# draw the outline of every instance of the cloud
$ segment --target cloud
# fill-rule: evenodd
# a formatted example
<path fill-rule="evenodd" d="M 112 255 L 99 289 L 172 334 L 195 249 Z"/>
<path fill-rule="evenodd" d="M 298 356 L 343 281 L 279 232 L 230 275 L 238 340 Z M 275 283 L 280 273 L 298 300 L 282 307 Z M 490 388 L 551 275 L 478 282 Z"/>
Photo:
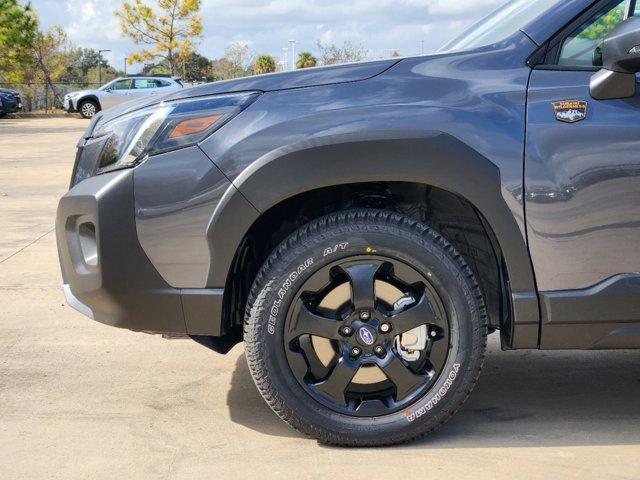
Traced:
<path fill-rule="evenodd" d="M 461 16 L 465 17 L 474 16 L 477 14 L 485 14 L 496 8 L 500 5 L 504 3 L 504 0 L 475 0 L 471 2 L 444 0 L 426 0 L 426 6 L 429 14 L 439 16 Z"/>
<path fill-rule="evenodd" d="M 297 42 L 296 51 L 306 50 L 315 51 L 317 41 L 340 43 L 348 39 L 369 49 L 373 57 L 387 55 L 393 48 L 405 55 L 420 54 L 423 42 L 426 53 L 435 50 L 459 33 L 461 29 L 490 12 L 505 0 L 475 0 L 471 2 L 456 0 L 277 0 L 202 0 L 201 14 L 204 24 L 204 38 L 197 44 L 197 50 L 211 58 L 222 56 L 226 46 L 233 41 L 247 41 L 256 52 L 269 53 L 279 58 L 289 38 L 295 38 Z M 46 28 L 59 23 L 68 31 L 71 41 L 78 46 L 100 49 L 109 49 L 114 52 L 104 55 L 116 66 L 121 66 L 125 56 L 136 48 L 129 40 L 121 36 L 119 26 L 113 12 L 121 6 L 122 0 L 32 0 L 33 6 L 38 10 L 42 26 Z"/>

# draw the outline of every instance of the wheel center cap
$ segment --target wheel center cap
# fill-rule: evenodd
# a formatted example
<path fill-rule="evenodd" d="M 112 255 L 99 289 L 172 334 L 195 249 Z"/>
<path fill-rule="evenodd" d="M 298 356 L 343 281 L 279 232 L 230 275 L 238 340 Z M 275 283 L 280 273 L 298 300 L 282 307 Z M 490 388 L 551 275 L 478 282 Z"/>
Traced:
<path fill-rule="evenodd" d="M 376 339 L 376 335 L 374 331 L 370 328 L 366 326 L 362 326 L 358 331 L 357 338 L 358 342 L 365 346 L 369 347 L 375 343 Z"/>

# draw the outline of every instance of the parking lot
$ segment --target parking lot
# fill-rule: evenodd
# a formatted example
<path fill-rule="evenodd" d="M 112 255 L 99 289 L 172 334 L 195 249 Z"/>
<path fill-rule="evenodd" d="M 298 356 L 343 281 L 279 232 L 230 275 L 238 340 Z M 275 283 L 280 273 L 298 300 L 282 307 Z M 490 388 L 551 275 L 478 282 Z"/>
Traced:
<path fill-rule="evenodd" d="M 88 123 L 77 118 L 0 119 L 0 453 L 0 477 L 5 479 L 78 478 L 316 478 L 348 474 L 351 478 L 494 478 L 640 479 L 640 352 L 501 352 L 494 334 L 480 384 L 461 412 L 434 435 L 406 446 L 377 450 L 343 450 L 324 447 L 293 432 L 273 414 L 259 396 L 246 367 L 241 345 L 226 356 L 217 355 L 189 340 L 172 340 L 114 329 L 88 320 L 67 306 L 62 292 L 53 229 L 57 200 L 67 189 L 77 140 Z"/>

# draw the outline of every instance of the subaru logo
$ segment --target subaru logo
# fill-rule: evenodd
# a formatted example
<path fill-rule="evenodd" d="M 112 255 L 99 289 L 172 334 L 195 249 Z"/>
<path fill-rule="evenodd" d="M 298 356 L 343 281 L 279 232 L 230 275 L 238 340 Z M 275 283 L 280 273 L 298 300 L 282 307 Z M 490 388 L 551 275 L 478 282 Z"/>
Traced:
<path fill-rule="evenodd" d="M 365 345 L 369 346 L 373 344 L 375 340 L 373 333 L 367 328 L 366 327 L 362 327 L 359 331 L 359 336 L 362 341 Z"/>

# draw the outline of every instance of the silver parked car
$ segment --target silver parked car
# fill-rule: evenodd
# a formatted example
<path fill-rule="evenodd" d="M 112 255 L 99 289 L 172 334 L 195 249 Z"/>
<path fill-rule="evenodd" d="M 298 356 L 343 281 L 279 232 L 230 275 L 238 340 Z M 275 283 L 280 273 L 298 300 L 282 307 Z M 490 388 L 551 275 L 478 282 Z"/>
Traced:
<path fill-rule="evenodd" d="M 160 77 L 132 76 L 133 77 L 118 78 L 97 89 L 88 89 L 67 94 L 64 99 L 64 110 L 70 113 L 79 113 L 85 118 L 91 118 L 98 112 L 112 107 L 116 105 L 146 96 L 167 93 L 184 88 L 179 78 Z"/>

